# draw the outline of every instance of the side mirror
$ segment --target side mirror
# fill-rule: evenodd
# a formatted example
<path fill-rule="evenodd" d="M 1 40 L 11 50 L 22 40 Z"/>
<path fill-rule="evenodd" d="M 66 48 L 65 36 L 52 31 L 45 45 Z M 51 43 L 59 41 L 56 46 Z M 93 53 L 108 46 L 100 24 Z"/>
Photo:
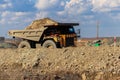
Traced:
<path fill-rule="evenodd" d="M 77 37 L 80 37 L 80 29 L 77 29 Z"/>
<path fill-rule="evenodd" d="M 4 42 L 5 41 L 5 37 L 0 37 L 0 42 Z"/>

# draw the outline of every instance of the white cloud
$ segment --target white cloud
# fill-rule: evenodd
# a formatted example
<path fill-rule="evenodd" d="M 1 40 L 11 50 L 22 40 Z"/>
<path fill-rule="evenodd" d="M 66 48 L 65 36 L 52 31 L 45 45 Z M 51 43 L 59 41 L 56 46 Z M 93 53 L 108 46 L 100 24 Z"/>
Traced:
<path fill-rule="evenodd" d="M 24 22 L 25 21 L 31 18 L 32 20 L 31 16 L 30 18 L 28 16 L 32 15 L 30 14 L 32 13 L 24 12 L 15 12 L 7 11 L 3 11 L 5 12 L 1 12 L 0 16 L 1 15 L 0 23 L 3 24 L 14 24 L 19 23 L 19 24 Z"/>
<path fill-rule="evenodd" d="M 1 17 L 6 17 L 9 13 L 9 11 L 3 11 L 5 12 L 1 12 Z"/>
<path fill-rule="evenodd" d="M 82 13 L 86 13 L 84 12 L 89 13 L 91 12 L 89 11 L 98 12 L 104 12 L 117 11 L 115 10 L 119 11 L 120 9 L 120 0 L 69 0 L 68 2 L 67 0 L 65 4 L 65 2 L 63 3 L 62 1 L 63 6 L 64 4 L 65 6 L 63 11 L 56 12 L 59 13 L 57 14 L 62 16 L 65 15 L 80 15 Z"/>
<path fill-rule="evenodd" d="M 86 8 L 84 6 L 83 0 L 71 0 L 71 1 L 66 3 L 65 9 L 68 10 L 68 14 L 72 14 L 76 13 L 79 14 L 86 10 Z"/>
<path fill-rule="evenodd" d="M 118 21 L 120 21 L 120 13 L 116 13 L 118 14 L 109 14 L 110 17 L 117 22 Z"/>
<path fill-rule="evenodd" d="M 58 4 L 59 0 L 37 0 L 36 4 L 35 5 L 36 8 L 41 10 L 45 10 L 52 7 L 56 6 Z"/>
<path fill-rule="evenodd" d="M 14 12 L 15 16 L 19 17 L 20 16 L 24 16 L 28 14 L 29 13 L 23 12 L 15 12 L 15 14 Z"/>
<path fill-rule="evenodd" d="M 85 19 L 86 19 L 90 20 L 94 18 L 94 16 L 92 15 L 86 15 L 82 17 Z"/>
<path fill-rule="evenodd" d="M 2 9 L 6 9 L 7 8 L 12 7 L 12 3 L 6 3 L 4 4 L 0 4 L 0 8 Z"/>
<path fill-rule="evenodd" d="M 0 25 L 1 24 L 5 23 L 5 19 L 1 19 L 0 21 Z"/>
<path fill-rule="evenodd" d="M 15 12 L 5 11 L 1 13 L 1 17 L 3 18 L 10 17 L 18 17 L 25 16 L 29 13 L 25 12 Z"/>
<path fill-rule="evenodd" d="M 48 12 L 42 12 L 44 11 L 36 13 L 35 18 L 35 19 L 39 19 L 47 17 L 49 14 Z"/>
<path fill-rule="evenodd" d="M 61 1 L 60 5 L 63 6 L 65 6 L 65 2 L 63 1 Z"/>
<path fill-rule="evenodd" d="M 4 0 L 5 3 L 4 4 L 0 4 L 0 8 L 2 9 L 6 9 L 7 8 L 12 7 L 12 3 L 8 0 Z"/>
<path fill-rule="evenodd" d="M 93 11 L 98 12 L 105 12 L 114 10 L 118 10 L 119 9 L 120 11 L 119 6 L 120 8 L 120 0 L 92 0 L 91 2 L 93 6 Z"/>
<path fill-rule="evenodd" d="M 66 15 L 64 14 L 69 15 L 79 15 L 87 10 L 88 8 L 89 2 L 88 4 L 89 0 L 88 1 L 82 0 L 69 0 L 71 1 L 66 1 L 66 2 L 65 6 L 64 11 L 60 11 L 59 10 L 58 15 Z"/>

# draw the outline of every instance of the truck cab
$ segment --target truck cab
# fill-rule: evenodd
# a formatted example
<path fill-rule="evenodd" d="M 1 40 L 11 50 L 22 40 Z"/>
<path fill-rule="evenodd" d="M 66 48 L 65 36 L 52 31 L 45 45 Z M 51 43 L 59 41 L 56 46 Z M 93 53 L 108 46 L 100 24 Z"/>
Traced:
<path fill-rule="evenodd" d="M 44 36 L 42 40 L 43 40 L 42 42 L 43 44 L 46 40 L 50 40 L 55 43 L 56 47 L 62 47 L 75 46 L 75 44 L 77 40 L 77 36 L 74 29 L 72 24 L 63 24 L 65 25 L 57 26 L 53 26 L 49 27 L 45 30 L 43 34 L 44 34 Z M 44 44 L 42 45 L 47 47 L 51 45 L 44 45 Z"/>

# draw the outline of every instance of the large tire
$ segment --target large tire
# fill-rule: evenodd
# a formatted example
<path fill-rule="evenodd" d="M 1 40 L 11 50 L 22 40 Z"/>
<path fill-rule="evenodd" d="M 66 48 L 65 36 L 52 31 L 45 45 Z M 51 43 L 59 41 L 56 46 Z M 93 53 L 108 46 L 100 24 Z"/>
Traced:
<path fill-rule="evenodd" d="M 45 48 L 57 48 L 57 47 L 54 41 L 50 40 L 46 40 L 43 44 L 42 46 Z"/>
<path fill-rule="evenodd" d="M 19 48 L 31 48 L 30 43 L 27 41 L 24 41 L 20 42 L 20 43 L 18 47 Z"/>

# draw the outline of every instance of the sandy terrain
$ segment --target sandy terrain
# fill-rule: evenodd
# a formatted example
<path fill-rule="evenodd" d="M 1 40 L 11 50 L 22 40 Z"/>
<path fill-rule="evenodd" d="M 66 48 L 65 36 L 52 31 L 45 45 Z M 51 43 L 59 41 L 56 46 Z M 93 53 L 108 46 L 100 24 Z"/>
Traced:
<path fill-rule="evenodd" d="M 106 47 L 101 46 L 99 47 L 73 47 L 58 49 L 46 49 L 42 48 L 38 49 L 0 49 L 0 80 L 120 80 L 120 47 Z"/>

